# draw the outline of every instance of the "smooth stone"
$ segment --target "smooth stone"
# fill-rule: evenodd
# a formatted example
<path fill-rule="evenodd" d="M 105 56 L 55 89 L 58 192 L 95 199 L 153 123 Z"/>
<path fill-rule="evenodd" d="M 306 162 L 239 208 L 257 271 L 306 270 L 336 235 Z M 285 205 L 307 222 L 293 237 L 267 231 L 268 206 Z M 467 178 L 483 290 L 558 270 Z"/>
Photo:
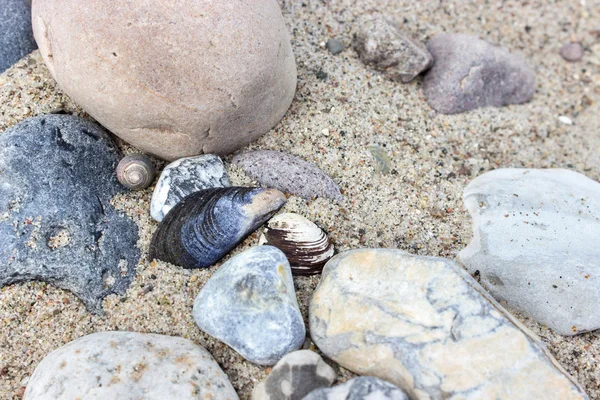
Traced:
<path fill-rule="evenodd" d="M 358 374 L 379 377 L 402 388 L 411 399 L 543 399 L 547 400 L 588 399 L 583 390 L 562 368 L 546 349 L 540 340 L 492 299 L 478 283 L 455 262 L 442 258 L 414 256 L 400 250 L 390 249 L 360 249 L 346 252 L 335 257 L 327 263 L 309 306 L 310 337 L 323 353 L 344 367 Z"/>
<path fill-rule="evenodd" d="M 409 400 L 405 393 L 398 387 L 375 377 L 365 376 L 351 379 L 340 385 L 331 388 L 319 389 L 312 392 L 301 400 Z"/>
<path fill-rule="evenodd" d="M 35 0 L 32 7 L 34 33 L 44 61 L 61 88 L 80 106 L 110 131 L 144 152 L 169 160 L 209 153 L 224 155 L 244 146 L 266 133 L 280 121 L 294 98 L 296 83 L 296 67 L 288 30 L 277 2 L 272 0 L 257 0 L 241 2 L 202 0 L 136 0 L 134 8 L 127 2 L 109 0 Z"/>
<path fill-rule="evenodd" d="M 287 153 L 268 150 L 258 150 L 243 153 L 235 156 L 232 162 L 243 170 L 249 176 L 263 185 L 270 187 L 308 199 L 313 199 L 317 197 L 326 197 L 336 201 L 342 201 L 343 197 L 337 184 L 327 175 L 314 164 Z"/>
<path fill-rule="evenodd" d="M 482 107 L 525 103 L 533 97 L 535 90 L 535 73 L 520 57 L 473 36 L 462 34 L 441 34 L 428 41 L 427 47 L 435 59 L 435 63 L 425 76 L 423 84 L 424 93 L 430 106 L 438 112 L 445 114 L 459 113 Z"/>
<path fill-rule="evenodd" d="M 473 219 L 473 237 L 470 243 L 458 256 L 472 274 L 479 270 L 480 280 L 497 300 L 506 301 L 509 307 L 519 310 L 563 335 L 572 335 L 600 328 L 600 250 L 598 246 L 600 235 L 600 183 L 573 171 L 558 169 L 500 169 L 483 174 L 472 181 L 464 191 L 464 204 Z"/>
<path fill-rule="evenodd" d="M 326 46 L 328 50 L 332 55 L 336 55 L 344 51 L 345 47 L 344 43 L 341 40 L 337 39 L 329 39 L 326 44 Z"/>
<path fill-rule="evenodd" d="M 26 0 L 2 0 L 0 3 L 0 74 L 22 58 L 37 48 L 33 35 L 31 23 L 31 2 Z"/>
<path fill-rule="evenodd" d="M 252 396 L 252 400 L 302 400 L 308 394 L 316 389 L 323 388 L 327 388 L 335 382 L 336 378 L 336 372 L 316 353 L 309 350 L 300 350 L 288 354 L 281 359 L 274 367 L 267 379 L 255 387 Z"/>
<path fill-rule="evenodd" d="M 559 52 L 562 57 L 567 61 L 571 62 L 575 62 L 580 61 L 583 56 L 584 52 L 583 46 L 577 42 L 571 42 L 573 43 L 568 43 L 562 46 Z"/>
<path fill-rule="evenodd" d="M 401 30 L 397 23 L 379 14 L 374 15 L 366 15 L 360 18 L 357 23 L 358 27 L 354 37 L 353 45 L 363 63 L 371 65 L 376 69 L 382 71 L 390 79 L 406 83 L 411 81 L 418 75 L 429 68 L 433 62 L 432 56 L 424 45 L 411 38 L 409 34 Z"/>
<path fill-rule="evenodd" d="M 194 157 L 190 157 L 177 160 L 166 166 L 160 176 L 153 193 L 151 201 L 151 217 L 160 223 L 166 214 L 185 197 L 197 191 L 210 188 L 225 187 L 231 187 L 223 162 L 217 155 L 210 154 Z"/>
<path fill-rule="evenodd" d="M 125 191 L 116 179 L 115 169 L 121 157 L 117 148 L 106 131 L 96 124 L 78 117 L 67 115 L 48 115 L 28 119 L 0 135 L 0 286 L 34 280 L 41 280 L 70 291 L 80 298 L 91 312 L 98 313 L 102 311 L 102 299 L 111 293 L 123 294 L 129 286 L 134 276 L 140 253 L 137 247 L 138 227 L 133 221 L 114 208 L 110 202 L 115 195 Z"/>
<path fill-rule="evenodd" d="M 305 340 L 305 326 L 297 303 L 290 266 L 285 256 L 280 250 L 270 246 L 256 246 L 236 255 L 222 265 L 207 282 L 196 298 L 193 309 L 193 316 L 200 329 L 228 345 L 249 361 L 261 365 L 274 365 L 285 355 L 300 348 Z"/>
<path fill-rule="evenodd" d="M 140 399 L 152 400 L 173 399 L 202 399 L 237 400 L 238 397 L 226 375 L 208 352 L 188 339 L 155 334 L 113 331 L 90 334 L 69 343 L 52 352 L 41 361 L 28 382 L 24 397 L 29 400 L 46 399 Z"/>

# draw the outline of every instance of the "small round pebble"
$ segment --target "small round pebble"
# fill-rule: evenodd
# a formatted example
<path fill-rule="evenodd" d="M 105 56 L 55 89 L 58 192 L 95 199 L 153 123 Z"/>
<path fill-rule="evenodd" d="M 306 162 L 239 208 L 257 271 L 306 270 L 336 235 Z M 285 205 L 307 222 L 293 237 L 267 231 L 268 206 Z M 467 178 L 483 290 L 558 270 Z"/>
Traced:
<path fill-rule="evenodd" d="M 337 39 L 329 39 L 326 44 L 327 49 L 328 49 L 331 54 L 336 55 L 342 52 L 345 48 L 344 44 L 341 40 Z"/>
<path fill-rule="evenodd" d="M 573 42 L 564 45 L 559 52 L 562 57 L 567 61 L 571 62 L 575 62 L 580 61 L 583 56 L 584 50 L 582 46 L 579 42 Z"/>

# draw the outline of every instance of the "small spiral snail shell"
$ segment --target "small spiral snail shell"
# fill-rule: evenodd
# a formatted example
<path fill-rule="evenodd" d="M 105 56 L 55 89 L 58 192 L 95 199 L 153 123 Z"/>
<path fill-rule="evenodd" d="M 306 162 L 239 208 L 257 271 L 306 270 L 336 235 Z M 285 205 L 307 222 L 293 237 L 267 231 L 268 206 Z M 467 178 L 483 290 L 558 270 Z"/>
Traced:
<path fill-rule="evenodd" d="M 151 185 L 155 176 L 155 172 L 153 164 L 149 157 L 143 154 L 132 154 L 124 157 L 118 164 L 116 171 L 118 181 L 124 186 L 132 190 L 144 189 Z"/>

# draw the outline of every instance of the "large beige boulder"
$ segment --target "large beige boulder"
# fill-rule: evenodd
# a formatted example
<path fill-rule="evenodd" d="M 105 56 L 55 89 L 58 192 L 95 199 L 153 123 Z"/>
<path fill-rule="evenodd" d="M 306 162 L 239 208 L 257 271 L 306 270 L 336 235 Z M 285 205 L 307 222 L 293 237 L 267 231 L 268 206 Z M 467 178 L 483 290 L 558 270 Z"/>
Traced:
<path fill-rule="evenodd" d="M 78 0 L 34 0 L 32 14 L 35 37 L 48 68 L 62 89 L 103 125 L 121 138 L 144 151 L 169 160 L 204 153 L 226 154 L 249 143 L 264 134 L 282 118 L 294 96 L 296 84 L 296 68 L 288 32 L 276 0 L 138 0 L 134 2 L 107 0 L 84 1 Z"/>

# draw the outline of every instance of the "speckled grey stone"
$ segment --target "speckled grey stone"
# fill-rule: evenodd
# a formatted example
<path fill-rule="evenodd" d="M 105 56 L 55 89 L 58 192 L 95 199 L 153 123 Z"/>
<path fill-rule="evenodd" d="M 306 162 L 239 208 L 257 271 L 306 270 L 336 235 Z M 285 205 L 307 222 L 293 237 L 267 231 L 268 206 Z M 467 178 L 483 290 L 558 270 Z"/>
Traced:
<path fill-rule="evenodd" d="M 583 46 L 578 42 L 571 42 L 573 43 L 568 43 L 561 47 L 559 52 L 562 57 L 567 61 L 571 62 L 575 62 L 580 61 L 583 56 L 584 52 Z"/>
<path fill-rule="evenodd" d="M 0 3 L 0 73 L 4 71 L 25 56 L 37 48 L 33 35 L 31 20 L 31 2 L 26 0 L 2 0 Z"/>
<path fill-rule="evenodd" d="M 341 40 L 337 39 L 329 39 L 326 44 L 326 46 L 328 50 L 331 54 L 336 55 L 340 53 L 345 49 L 345 45 L 344 44 Z"/>
<path fill-rule="evenodd" d="M 290 266 L 284 254 L 277 248 L 270 246 L 257 246 L 235 256 L 222 265 L 213 275 L 199 293 L 194 303 L 193 316 L 200 329 L 227 344 L 249 361 L 262 365 L 274 365 L 285 355 L 301 347 L 305 339 L 305 328 L 296 298 Z"/>
<path fill-rule="evenodd" d="M 270 187 L 308 199 L 312 199 L 316 197 L 326 197 L 338 201 L 342 201 L 343 197 L 337 184 L 314 164 L 303 160 L 291 154 L 269 150 L 258 150 L 240 154 L 234 157 L 232 162 L 243 169 L 245 173 L 263 185 Z"/>
<path fill-rule="evenodd" d="M 423 84 L 424 93 L 430 106 L 440 113 L 447 114 L 459 113 L 482 107 L 525 103 L 533 97 L 535 89 L 535 73 L 522 58 L 473 36 L 462 34 L 441 34 L 428 41 L 427 46 L 435 61 L 433 66 L 425 76 Z"/>
<path fill-rule="evenodd" d="M 365 376 L 351 379 L 340 385 L 330 388 L 317 389 L 302 399 L 304 400 L 396 400 L 408 400 L 406 394 L 398 387 L 390 383 L 374 377 Z"/>
<path fill-rule="evenodd" d="M 186 339 L 162 335 L 115 331 L 95 333 L 78 339 L 67 344 L 54 351 L 44 358 L 37 367 L 28 382 L 24 398 L 29 400 L 70 399 L 134 399 L 155 400 L 172 399 L 183 400 L 190 399 L 238 400 L 238 397 L 226 375 L 208 352 L 203 348 Z"/>
<path fill-rule="evenodd" d="M 400 29 L 397 23 L 379 14 L 367 15 L 362 16 L 356 23 L 358 29 L 354 35 L 353 45 L 360 58 L 365 64 L 370 65 L 383 72 L 389 79 L 405 82 L 409 82 L 422 72 L 431 66 L 433 58 L 424 45 L 416 41 Z"/>
<path fill-rule="evenodd" d="M 171 163 L 164 168 L 156 185 L 153 194 L 151 202 L 151 215 L 156 221 L 160 222 L 168 212 L 184 198 L 188 195 L 203 189 L 231 186 L 225 168 L 221 159 L 216 155 L 208 154 L 195 157 L 182 158 Z"/>
<path fill-rule="evenodd" d="M 328 365 L 323 360 L 317 353 L 309 350 L 299 350 L 286 355 L 276 364 L 266 380 L 257 385 L 252 394 L 252 400 L 302 400 L 307 394 L 316 389 L 329 387 L 336 379 L 335 371 Z"/>
<path fill-rule="evenodd" d="M 118 150 L 107 133 L 96 124 L 80 118 L 66 115 L 52 115 L 31 118 L 0 134 L 0 286 L 32 280 L 42 280 L 72 292 L 80 298 L 91 312 L 101 312 L 101 300 L 110 293 L 124 293 L 133 279 L 140 252 L 136 245 L 138 237 L 138 226 L 110 204 L 111 197 L 124 190 L 116 180 L 115 168 L 120 158 Z"/>
<path fill-rule="evenodd" d="M 481 175 L 472 181 L 464 190 L 464 204 L 473 219 L 473 239 L 459 255 L 461 261 L 473 275 L 477 272 L 482 282 L 495 298 L 533 318 L 563 335 L 572 335 L 600 328 L 600 228 L 600 183 L 576 172 L 562 169 L 498 169 Z"/>

